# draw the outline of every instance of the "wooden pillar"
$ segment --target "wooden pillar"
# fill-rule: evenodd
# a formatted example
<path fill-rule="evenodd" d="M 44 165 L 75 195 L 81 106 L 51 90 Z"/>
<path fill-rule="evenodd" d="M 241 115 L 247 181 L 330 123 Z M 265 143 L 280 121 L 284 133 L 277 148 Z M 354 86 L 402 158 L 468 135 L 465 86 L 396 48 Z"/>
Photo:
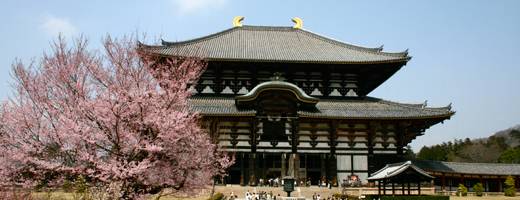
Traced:
<path fill-rule="evenodd" d="M 378 196 L 381 196 L 381 180 L 378 180 Z"/>
<path fill-rule="evenodd" d="M 403 149 L 405 144 L 404 145 L 405 135 L 407 130 L 405 126 L 403 124 L 399 124 L 397 125 L 396 134 L 396 152 L 400 160 L 404 158 L 404 153 Z"/>
<path fill-rule="evenodd" d="M 445 179 L 445 173 L 442 173 L 441 178 L 441 190 L 444 191 L 445 190 L 446 180 L 445 181 L 446 177 Z"/>
<path fill-rule="evenodd" d="M 392 195 L 395 195 L 395 187 L 394 182 L 390 183 L 392 184 Z"/>
<path fill-rule="evenodd" d="M 288 174 L 294 178 L 296 183 L 300 182 L 299 181 L 299 169 L 300 163 L 299 156 L 297 152 L 297 147 L 299 143 L 298 133 L 299 131 L 299 124 L 298 120 L 294 118 L 290 120 L 290 124 L 291 128 L 290 133 L 291 131 L 291 143 L 290 141 L 291 146 L 291 150 L 292 154 L 290 156 L 289 165 L 289 170 L 293 174 Z"/>
<path fill-rule="evenodd" d="M 500 193 L 501 192 L 503 191 L 503 184 L 502 186 L 503 182 L 501 178 L 498 178 L 498 184 L 499 188 L 498 188 Z"/>
<path fill-rule="evenodd" d="M 453 179 L 454 178 L 448 178 L 449 191 L 452 191 Z"/>
<path fill-rule="evenodd" d="M 373 149 L 374 143 L 373 141 L 376 133 L 377 125 L 376 123 L 370 123 L 366 126 L 368 126 L 367 133 L 368 134 L 367 139 L 368 157 L 367 155 L 368 163 L 368 172 L 369 170 L 368 176 L 371 176 L 371 173 L 375 171 L 376 171 L 374 164 L 374 160 L 373 157 L 374 157 L 373 153 Z"/>
<path fill-rule="evenodd" d="M 407 184 L 407 194 L 410 195 L 411 194 L 410 191 L 410 181 L 408 181 Z"/>
<path fill-rule="evenodd" d="M 244 153 L 240 153 L 241 157 L 240 158 L 240 169 L 241 173 L 240 178 L 240 184 L 241 186 L 245 186 L 246 185 L 245 182 L 245 178 L 246 174 L 245 172 L 244 161 L 245 157 Z"/>
<path fill-rule="evenodd" d="M 321 177 L 326 177 L 326 170 L 325 161 L 325 157 L 324 159 L 325 155 L 324 154 L 320 154 L 320 162 L 321 166 L 320 164 Z"/>
<path fill-rule="evenodd" d="M 266 178 L 267 167 L 266 166 L 267 162 L 266 164 L 266 157 L 265 153 L 262 153 L 262 170 L 261 168 L 262 175 L 261 175 L 264 180 L 264 184 L 267 183 Z"/>
<path fill-rule="evenodd" d="M 285 176 L 287 176 L 286 169 L 286 153 L 282 153 L 281 156 L 281 174 L 282 178 Z"/>
<path fill-rule="evenodd" d="M 383 179 L 383 195 L 386 195 L 386 179 Z"/>
<path fill-rule="evenodd" d="M 329 183 L 333 185 L 342 181 L 338 179 L 337 166 L 336 151 L 336 147 L 338 143 L 337 141 L 338 137 L 337 133 L 339 125 L 339 121 L 331 121 L 329 124 L 330 128 L 329 133 L 329 137 L 330 156 L 328 157 L 328 161 L 327 165 L 328 167 L 327 171 L 327 175 L 330 179 L 332 182 L 332 179 L 336 178 L 336 183 L 331 183 L 333 182 Z"/>
<path fill-rule="evenodd" d="M 295 181 L 299 181 L 299 155 L 294 153 L 291 153 L 289 159 L 289 168 L 287 174 L 288 176 L 292 176 L 295 180 Z"/>
<path fill-rule="evenodd" d="M 256 153 L 251 153 L 249 159 L 249 185 L 254 186 L 256 186 L 257 179 L 256 166 Z"/>
<path fill-rule="evenodd" d="M 421 193 L 421 183 L 419 180 L 417 184 L 418 184 L 418 195 L 422 194 Z"/>
<path fill-rule="evenodd" d="M 405 193 L 405 186 L 403 181 L 401 184 L 401 194 L 404 195 Z"/>
<path fill-rule="evenodd" d="M 467 187 L 465 184 L 464 180 L 464 176 L 465 175 L 461 174 L 460 181 L 461 183 L 459 184 L 465 185 L 463 186 Z"/>
<path fill-rule="evenodd" d="M 328 142 L 330 150 L 331 155 L 334 155 L 336 150 L 338 136 L 337 133 L 338 126 L 339 126 L 337 121 L 333 121 L 329 123 L 330 128 L 329 133 L 329 142 Z"/>

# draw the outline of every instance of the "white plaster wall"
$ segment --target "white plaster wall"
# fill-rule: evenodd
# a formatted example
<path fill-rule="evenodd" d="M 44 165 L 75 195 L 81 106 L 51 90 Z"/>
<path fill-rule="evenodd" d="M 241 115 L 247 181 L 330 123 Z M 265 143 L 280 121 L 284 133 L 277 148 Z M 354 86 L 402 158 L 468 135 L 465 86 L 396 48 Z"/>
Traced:
<path fill-rule="evenodd" d="M 368 170 L 368 160 L 366 155 L 354 155 L 353 158 L 354 166 L 354 170 Z"/>
<path fill-rule="evenodd" d="M 337 160 L 337 170 L 351 170 L 351 155 L 338 155 L 336 156 Z"/>

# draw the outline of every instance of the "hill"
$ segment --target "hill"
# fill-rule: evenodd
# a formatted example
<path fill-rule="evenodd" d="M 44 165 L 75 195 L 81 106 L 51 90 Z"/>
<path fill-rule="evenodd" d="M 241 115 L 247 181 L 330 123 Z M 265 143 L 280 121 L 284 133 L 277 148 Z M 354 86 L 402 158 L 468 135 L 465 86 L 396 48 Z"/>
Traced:
<path fill-rule="evenodd" d="M 520 125 L 516 125 L 516 126 L 503 130 L 497 132 L 487 138 L 483 138 L 470 140 L 469 138 L 456 140 L 428 147 L 424 146 L 416 156 L 417 159 L 432 160 L 458 162 L 469 162 L 492 163 L 520 163 Z"/>

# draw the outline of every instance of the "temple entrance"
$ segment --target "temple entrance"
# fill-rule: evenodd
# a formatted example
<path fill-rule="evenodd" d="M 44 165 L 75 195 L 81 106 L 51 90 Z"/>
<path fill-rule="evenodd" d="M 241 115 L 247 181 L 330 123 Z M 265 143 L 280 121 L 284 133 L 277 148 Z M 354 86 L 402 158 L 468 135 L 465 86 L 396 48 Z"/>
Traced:
<path fill-rule="evenodd" d="M 256 185 L 260 184 L 260 179 L 262 179 L 264 185 L 268 184 L 268 180 L 277 178 L 281 181 L 282 176 L 283 178 L 282 172 L 285 168 L 282 165 L 282 153 L 256 153 L 256 156 L 251 156 L 251 153 L 237 153 L 235 157 L 235 162 L 228 170 L 229 174 L 225 179 L 225 184 L 234 184 L 249 185 L 254 183 Z M 254 162 L 254 167 L 249 165 Z"/>
<path fill-rule="evenodd" d="M 311 185 L 318 185 L 319 183 L 320 178 L 321 180 L 321 172 L 316 170 L 307 170 L 307 180 L 310 180 Z"/>

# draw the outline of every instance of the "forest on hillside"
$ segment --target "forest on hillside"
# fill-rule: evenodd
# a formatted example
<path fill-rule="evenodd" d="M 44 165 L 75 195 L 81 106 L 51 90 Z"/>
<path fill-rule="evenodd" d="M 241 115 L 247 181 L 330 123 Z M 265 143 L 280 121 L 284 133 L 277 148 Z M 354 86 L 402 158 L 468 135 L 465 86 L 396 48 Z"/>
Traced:
<path fill-rule="evenodd" d="M 477 139 L 472 140 L 468 138 L 464 139 L 460 139 L 431 146 L 424 146 L 416 155 L 416 159 L 456 162 L 490 163 L 513 163 L 520 164 L 520 125 L 498 132 L 487 138 Z"/>

